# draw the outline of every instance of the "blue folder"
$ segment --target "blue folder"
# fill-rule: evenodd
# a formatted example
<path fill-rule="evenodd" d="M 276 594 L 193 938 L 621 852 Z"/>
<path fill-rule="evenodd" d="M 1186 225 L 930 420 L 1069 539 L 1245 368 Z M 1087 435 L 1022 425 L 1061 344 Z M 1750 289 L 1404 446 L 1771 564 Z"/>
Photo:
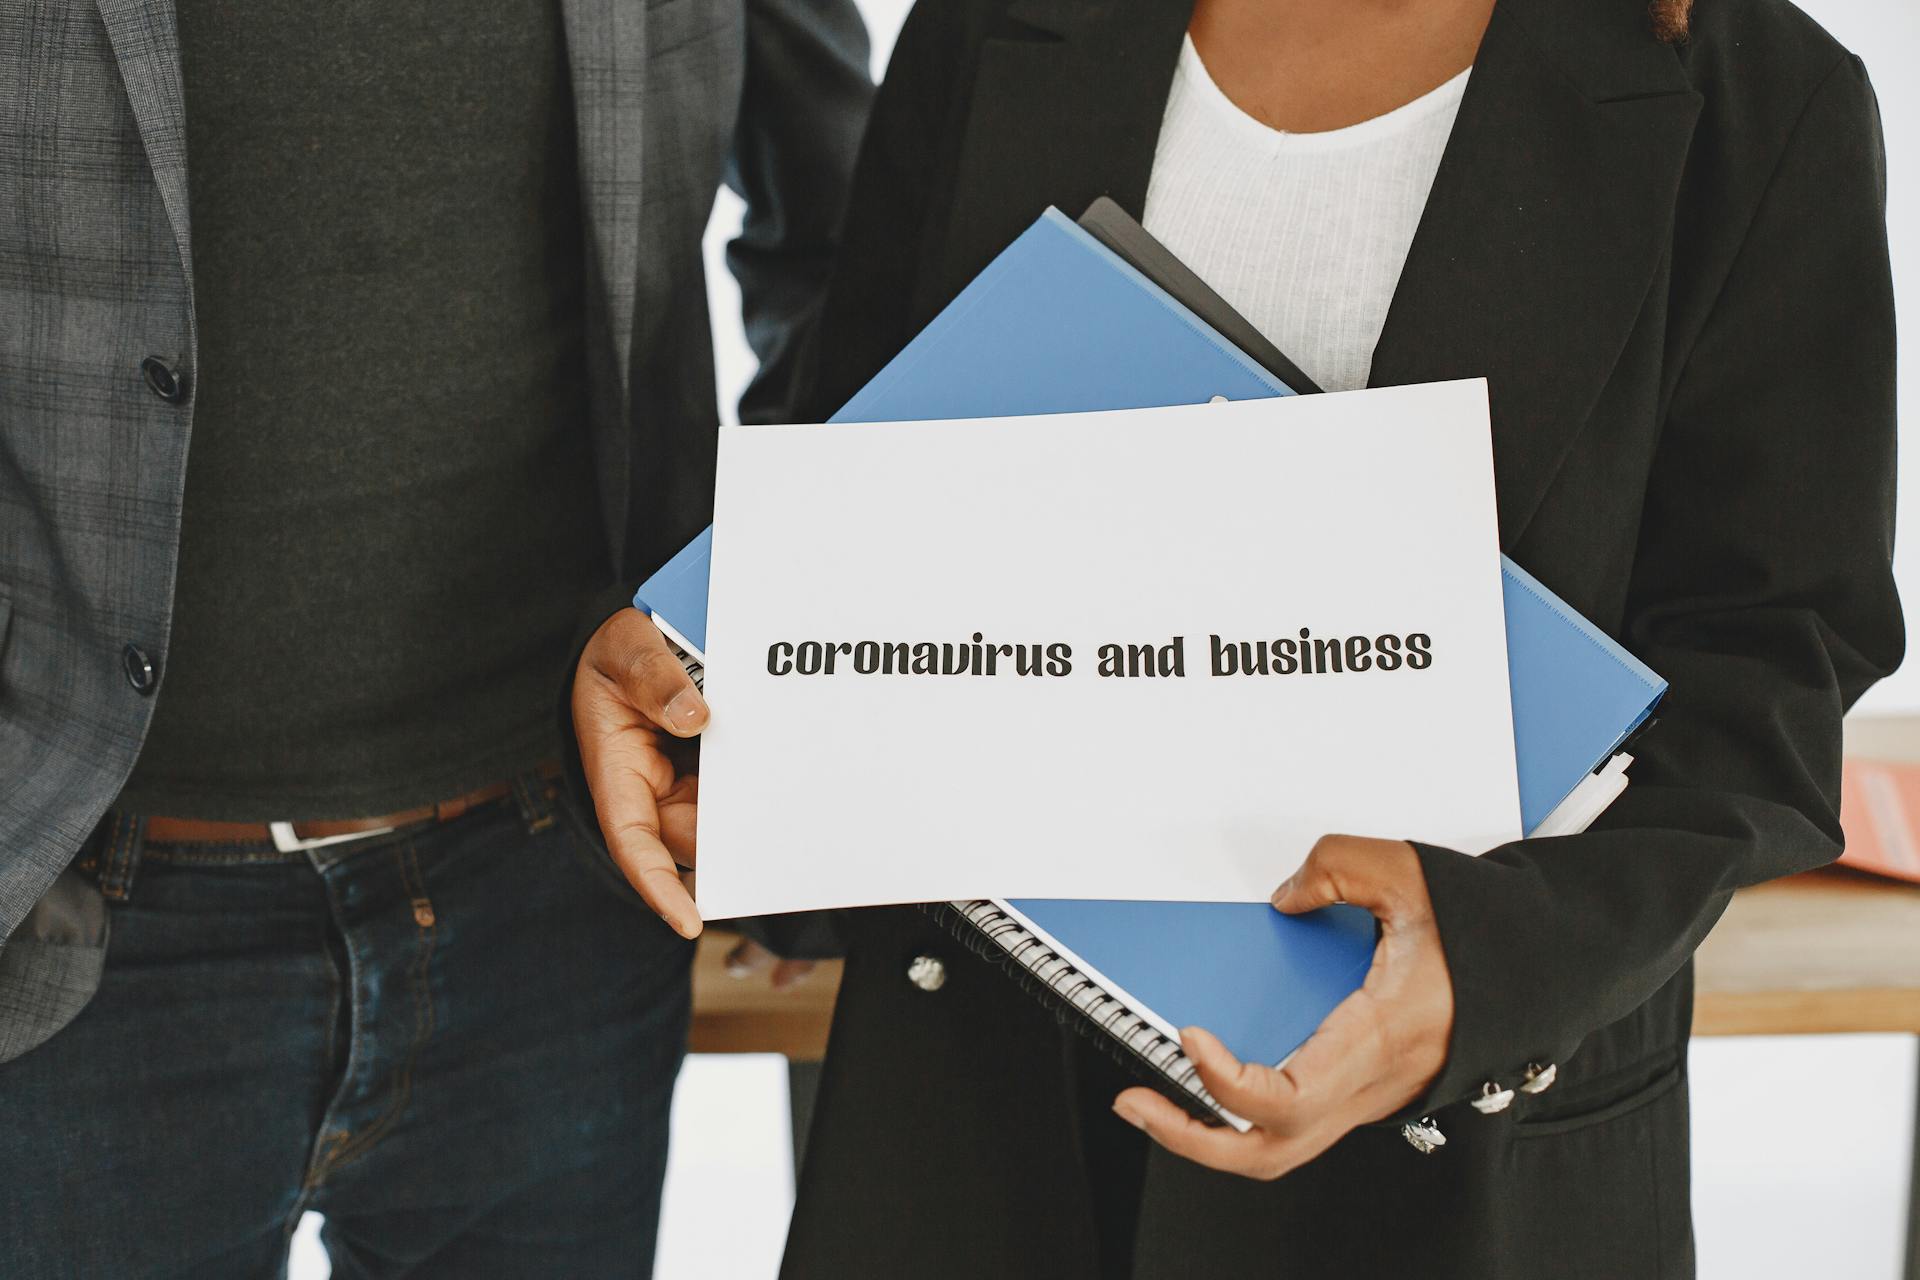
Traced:
<path fill-rule="evenodd" d="M 838 422 L 935 420 L 1153 407 L 1291 395 L 1295 390 L 1227 341 L 1196 314 L 1059 211 L 1048 209 L 831 420 Z M 1266 905 L 1023 899 L 1006 903 L 1100 982 L 1170 1027 L 1205 1025 L 1242 1059 L 1274 1063 L 1286 1058 L 1364 977 L 1376 934 L 1371 916 L 1359 908 L 1335 907 L 1304 917 L 1283 917 Z M 1666 683 L 1504 557 L 1503 580 L 1522 825 L 1530 834 L 1615 754 L 1655 707 Z M 634 602 L 695 657 L 704 657 L 711 529 L 692 542 L 640 587 Z"/>

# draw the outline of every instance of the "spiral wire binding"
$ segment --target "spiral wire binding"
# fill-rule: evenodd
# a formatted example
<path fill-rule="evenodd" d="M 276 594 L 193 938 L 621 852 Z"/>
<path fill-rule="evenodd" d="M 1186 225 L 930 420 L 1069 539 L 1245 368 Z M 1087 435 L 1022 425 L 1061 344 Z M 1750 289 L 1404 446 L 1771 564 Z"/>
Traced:
<path fill-rule="evenodd" d="M 1023 989 L 1049 1007 L 1059 1022 L 1071 1026 L 1192 1114 L 1211 1123 L 1219 1123 L 1221 1109 L 1200 1080 L 1196 1069 L 1174 1039 L 1165 1035 L 1064 958 L 990 900 L 971 900 L 923 906 L 971 951 L 1007 971 Z"/>
<path fill-rule="evenodd" d="M 704 664 L 670 639 L 667 642 L 673 654 L 677 658 L 699 691 L 704 692 Z"/>

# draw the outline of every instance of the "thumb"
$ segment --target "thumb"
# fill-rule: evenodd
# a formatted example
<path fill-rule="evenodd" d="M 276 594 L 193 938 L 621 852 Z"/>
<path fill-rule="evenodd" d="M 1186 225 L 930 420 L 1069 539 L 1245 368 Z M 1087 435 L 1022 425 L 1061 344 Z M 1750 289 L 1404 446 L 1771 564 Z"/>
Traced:
<path fill-rule="evenodd" d="M 1271 904 L 1285 914 L 1300 914 L 1338 903 L 1362 906 L 1384 921 L 1391 919 L 1402 904 L 1407 874 L 1419 875 L 1417 854 L 1407 842 L 1330 834 L 1319 839 L 1299 869 L 1273 892 Z"/>
<path fill-rule="evenodd" d="M 581 660 L 581 668 L 600 677 L 586 685 L 588 692 L 613 697 L 651 724 L 679 738 L 693 737 L 706 727 L 709 715 L 706 703 L 687 668 L 650 617 L 628 607 L 607 620 L 593 635 Z"/>

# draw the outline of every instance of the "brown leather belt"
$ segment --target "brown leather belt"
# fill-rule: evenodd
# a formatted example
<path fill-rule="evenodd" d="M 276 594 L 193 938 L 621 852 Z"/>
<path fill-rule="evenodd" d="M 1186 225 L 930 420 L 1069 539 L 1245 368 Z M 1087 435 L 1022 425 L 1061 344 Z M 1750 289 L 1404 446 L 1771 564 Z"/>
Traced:
<path fill-rule="evenodd" d="M 270 843 L 287 852 L 385 834 L 399 828 L 420 823 L 450 821 L 482 805 L 506 798 L 513 792 L 514 782 L 500 781 L 447 800 L 394 813 L 365 818 L 292 822 L 229 822 L 160 817 L 145 818 L 145 839 L 153 844 L 247 843 Z M 551 781 L 561 776 L 561 766 L 550 762 L 537 767 L 540 778 Z"/>

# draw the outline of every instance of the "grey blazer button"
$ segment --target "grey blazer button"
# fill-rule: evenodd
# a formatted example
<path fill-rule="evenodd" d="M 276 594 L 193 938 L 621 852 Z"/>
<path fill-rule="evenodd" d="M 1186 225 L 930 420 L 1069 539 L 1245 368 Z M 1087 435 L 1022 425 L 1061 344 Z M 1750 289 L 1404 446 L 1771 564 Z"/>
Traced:
<path fill-rule="evenodd" d="M 147 653 L 137 645 L 129 643 L 122 648 L 123 670 L 130 685 L 135 691 L 143 695 L 151 695 L 158 683 L 157 669 Z"/>
<path fill-rule="evenodd" d="M 147 386 L 158 396 L 169 403 L 178 404 L 187 398 L 186 380 L 167 361 L 155 356 L 149 356 L 141 361 L 141 370 Z"/>
<path fill-rule="evenodd" d="M 944 962 L 935 956 L 917 955 L 911 961 L 907 970 L 907 979 L 921 991 L 930 993 L 939 990 L 945 983 L 947 976 Z"/>
<path fill-rule="evenodd" d="M 1530 1063 L 1526 1069 L 1524 1082 L 1520 1085 L 1520 1091 L 1530 1095 L 1542 1093 L 1551 1087 L 1557 1078 L 1557 1064 L 1548 1064 L 1544 1067 L 1536 1063 Z"/>

